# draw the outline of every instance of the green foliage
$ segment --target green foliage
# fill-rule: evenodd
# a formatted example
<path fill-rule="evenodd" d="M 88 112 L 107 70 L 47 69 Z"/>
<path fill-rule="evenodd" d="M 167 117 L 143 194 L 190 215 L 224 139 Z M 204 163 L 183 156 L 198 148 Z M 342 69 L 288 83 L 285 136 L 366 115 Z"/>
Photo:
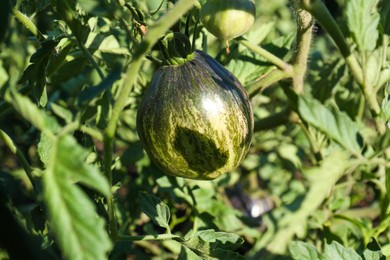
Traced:
<path fill-rule="evenodd" d="M 16 259 L 19 253 L 13 248 L 24 248 L 45 259 L 349 259 L 383 260 L 390 257 L 390 62 L 390 0 L 349 0 L 345 1 L 299 0 L 255 1 L 257 11 L 254 26 L 240 38 L 229 40 L 230 54 L 226 49 L 226 43 L 217 39 L 199 22 L 199 8 L 206 0 L 155 1 L 89 0 L 66 1 L 44 0 L 5 0 L 0 11 L 0 198 L 0 249 L 0 259 Z M 164 175 L 150 160 L 144 151 L 136 131 L 137 110 L 152 77 L 165 58 L 158 44 L 160 38 L 172 31 L 187 34 L 194 48 L 208 53 L 236 76 L 250 95 L 255 119 L 255 131 L 250 149 L 241 166 L 212 181 L 198 181 Z"/>
<path fill-rule="evenodd" d="M 363 259 L 365 260 L 384 259 L 384 256 L 381 251 L 376 241 L 372 240 L 367 246 L 364 251 L 362 255 L 360 255 L 355 251 L 351 248 L 344 247 L 343 245 L 335 241 L 329 244 L 325 244 L 323 252 L 318 252 L 317 248 L 311 244 L 307 243 L 308 242 L 296 241 L 292 242 L 289 246 L 289 250 L 293 259 L 311 259 L 315 260 L 340 259 L 346 260 L 351 259 Z"/>
<path fill-rule="evenodd" d="M 348 0 L 346 7 L 346 14 L 348 23 L 348 27 L 351 32 L 358 47 L 359 51 L 372 51 L 375 49 L 379 35 L 378 28 L 380 17 L 379 13 L 375 9 L 374 4 L 378 1 L 372 0 Z"/>

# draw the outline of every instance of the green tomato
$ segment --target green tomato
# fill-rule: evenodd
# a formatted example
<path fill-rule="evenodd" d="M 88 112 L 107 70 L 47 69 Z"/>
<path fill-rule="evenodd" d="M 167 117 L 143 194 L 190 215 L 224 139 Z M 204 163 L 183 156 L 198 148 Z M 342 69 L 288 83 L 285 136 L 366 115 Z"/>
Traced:
<path fill-rule="evenodd" d="M 200 20 L 208 31 L 221 40 L 229 40 L 237 37 L 248 31 L 253 24 L 255 19 L 255 5 L 253 0 L 207 0 L 202 7 L 200 13 Z"/>
<path fill-rule="evenodd" d="M 141 141 L 150 159 L 164 172 L 171 175 L 192 179 L 205 180 L 214 179 L 223 174 L 233 170 L 240 165 L 249 149 L 253 132 L 253 115 L 251 105 L 245 90 L 235 77 L 214 59 L 201 51 L 195 51 L 194 55 L 181 65 L 164 66 L 154 73 L 151 84 L 147 90 L 139 107 L 137 115 L 137 130 Z"/>

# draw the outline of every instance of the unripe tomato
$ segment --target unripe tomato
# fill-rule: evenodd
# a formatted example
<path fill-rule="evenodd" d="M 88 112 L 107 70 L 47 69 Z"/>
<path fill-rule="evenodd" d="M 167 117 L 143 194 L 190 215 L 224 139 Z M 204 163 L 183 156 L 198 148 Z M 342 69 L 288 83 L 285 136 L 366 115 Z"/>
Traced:
<path fill-rule="evenodd" d="M 221 40 L 229 40 L 237 37 L 247 32 L 254 22 L 255 18 L 255 5 L 253 0 L 207 0 L 202 7 L 200 13 L 200 20 L 208 31 Z"/>

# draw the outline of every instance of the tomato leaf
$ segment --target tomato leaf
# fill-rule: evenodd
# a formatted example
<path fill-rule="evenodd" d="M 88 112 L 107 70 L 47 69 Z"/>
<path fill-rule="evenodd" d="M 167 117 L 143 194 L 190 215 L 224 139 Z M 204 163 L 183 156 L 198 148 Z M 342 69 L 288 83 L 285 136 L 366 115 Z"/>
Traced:
<path fill-rule="evenodd" d="M 372 11 L 374 6 L 377 1 L 375 0 L 348 0 L 346 6 L 346 12 L 348 28 L 352 34 L 354 40 L 358 47 L 359 51 L 371 51 L 375 49 L 379 35 L 378 28 L 380 17 L 379 13 L 375 11 Z"/>
<path fill-rule="evenodd" d="M 289 252 L 293 259 L 302 260 L 320 260 L 319 255 L 315 246 L 311 244 L 305 242 L 299 241 L 292 241 L 289 245 L 288 250 L 289 248 Z"/>
<path fill-rule="evenodd" d="M 43 132 L 55 132 L 59 127 L 58 123 L 55 118 L 50 116 L 42 110 L 37 107 L 30 99 L 20 94 L 13 90 L 9 90 L 11 91 L 6 92 L 5 99 L 7 102 L 11 104 L 14 108 L 23 118 L 29 122 L 35 127 Z"/>
<path fill-rule="evenodd" d="M 155 224 L 168 230 L 170 230 L 169 225 L 170 215 L 170 211 L 168 206 L 164 203 L 157 197 L 151 194 L 145 193 L 140 193 L 139 196 L 139 200 L 141 209 Z"/>
<path fill-rule="evenodd" d="M 61 248 L 63 253 L 67 259 L 106 259 L 107 252 L 111 249 L 111 242 L 105 229 L 105 224 L 103 219 L 97 215 L 95 207 L 93 203 L 76 183 L 80 183 L 85 185 L 98 191 L 103 195 L 108 196 L 110 188 L 106 180 L 96 167 L 85 163 L 88 152 L 79 145 L 73 137 L 69 136 L 64 136 L 53 140 L 51 148 L 50 157 L 43 175 L 44 193 L 44 199 L 48 208 L 50 227 Z"/>
<path fill-rule="evenodd" d="M 237 253 L 232 251 L 239 248 L 244 241 L 241 237 L 235 234 L 231 233 L 221 232 L 217 232 L 213 230 L 203 230 L 196 233 L 188 240 L 183 243 L 186 246 L 199 255 L 204 257 L 204 255 L 214 257 L 220 259 L 236 259 L 241 256 Z"/>
<path fill-rule="evenodd" d="M 324 251 L 322 258 L 323 259 L 332 259 L 349 260 L 351 259 L 360 260 L 362 259 L 356 252 L 354 249 L 345 247 L 339 243 L 335 241 L 334 241 L 330 244 L 325 244 Z"/>
<path fill-rule="evenodd" d="M 322 104 L 316 100 L 307 98 L 308 97 L 300 96 L 298 98 L 298 111 L 301 116 L 305 121 L 314 126 L 326 134 L 332 139 L 348 150 L 353 153 L 360 153 L 360 146 L 359 141 L 361 138 L 358 125 L 353 121 L 350 118 L 347 114 L 341 111 L 336 110 L 332 111 Z"/>
<path fill-rule="evenodd" d="M 50 40 L 42 42 L 42 47 L 37 50 L 31 57 L 30 60 L 31 64 L 27 67 L 19 81 L 21 83 L 28 81 L 32 90 L 35 99 L 40 106 L 45 107 L 47 103 L 46 82 L 46 67 L 49 61 L 49 59 L 54 49 L 57 45 L 59 41 Z"/>

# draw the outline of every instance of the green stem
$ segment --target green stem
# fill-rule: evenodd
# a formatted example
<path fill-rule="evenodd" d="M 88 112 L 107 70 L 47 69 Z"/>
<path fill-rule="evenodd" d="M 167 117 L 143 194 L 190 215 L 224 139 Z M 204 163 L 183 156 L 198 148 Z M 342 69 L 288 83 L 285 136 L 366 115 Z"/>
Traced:
<path fill-rule="evenodd" d="M 327 32 L 332 38 L 339 49 L 356 81 L 361 85 L 363 82 L 362 74 L 362 70 L 355 56 L 352 54 L 348 44 L 340 28 L 329 11 L 321 0 L 301 0 L 302 7 L 307 11 L 311 13 L 313 16 Z"/>
<path fill-rule="evenodd" d="M 296 17 L 297 27 L 297 38 L 296 51 L 294 56 L 292 59 L 292 63 L 294 68 L 293 85 L 293 89 L 298 93 L 302 93 L 304 85 L 304 78 L 306 73 L 309 54 L 311 45 L 313 28 L 314 22 L 312 15 L 308 12 L 296 6 L 297 18 Z"/>
<path fill-rule="evenodd" d="M 32 172 L 32 168 L 23 154 L 13 141 L 4 131 L 0 129 L 0 138 L 7 146 L 16 157 L 22 166 L 25 171 L 28 178 L 34 187 L 34 180 Z"/>
<path fill-rule="evenodd" d="M 83 43 L 76 38 L 76 41 L 78 45 L 82 51 L 89 60 L 94 68 L 95 68 L 99 75 L 102 80 L 105 78 L 105 77 L 102 71 L 97 63 L 93 57 Z"/>
<path fill-rule="evenodd" d="M 158 235 L 147 235 L 135 236 L 119 235 L 118 240 L 125 241 L 156 241 L 169 240 L 176 239 L 181 240 L 183 239 L 179 236 L 171 234 L 160 234 Z"/>
<path fill-rule="evenodd" d="M 142 64 L 146 55 L 157 41 L 161 38 L 166 31 L 171 27 L 192 7 L 196 0 L 179 0 L 173 8 L 168 11 L 161 19 L 151 26 L 150 25 L 148 34 L 145 36 L 133 55 L 133 59 L 126 72 L 121 89 L 121 93 L 115 103 L 111 117 L 107 127 L 105 130 L 103 138 L 104 146 L 104 171 L 109 184 L 112 185 L 112 179 L 111 168 L 113 152 L 114 138 L 120 115 L 124 108 L 127 99 L 138 76 Z M 111 238 L 115 241 L 118 236 L 116 218 L 114 209 L 113 196 L 107 199 L 107 204 L 109 216 L 109 222 Z"/>
<path fill-rule="evenodd" d="M 267 60 L 272 63 L 280 69 L 286 72 L 287 74 L 292 75 L 293 71 L 293 70 L 292 66 L 283 60 L 258 45 L 252 43 L 246 40 L 239 40 L 239 43 L 243 45 L 252 51 L 258 54 L 263 57 Z"/>
<path fill-rule="evenodd" d="M 264 90 L 266 88 L 274 84 L 279 81 L 290 77 L 289 74 L 284 71 L 277 69 L 275 69 L 263 75 L 257 80 L 255 82 L 251 83 L 246 86 L 247 87 L 249 96 L 252 98 L 260 92 Z"/>
<path fill-rule="evenodd" d="M 31 20 L 31 19 L 22 13 L 18 10 L 14 8 L 12 8 L 11 11 L 12 15 L 28 29 L 34 36 L 38 38 L 39 41 L 44 41 L 45 39 L 44 35 L 42 34 Z"/>

